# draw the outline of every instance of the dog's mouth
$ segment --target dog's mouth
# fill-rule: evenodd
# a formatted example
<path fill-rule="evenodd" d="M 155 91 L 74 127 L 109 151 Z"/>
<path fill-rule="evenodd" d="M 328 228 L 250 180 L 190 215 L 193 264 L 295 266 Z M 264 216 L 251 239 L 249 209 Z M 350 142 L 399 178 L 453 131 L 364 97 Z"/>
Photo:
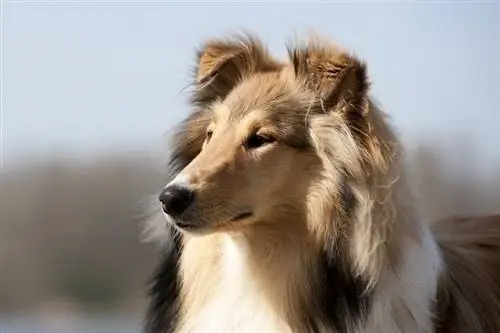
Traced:
<path fill-rule="evenodd" d="M 196 229 L 197 227 L 197 226 L 189 224 L 182 222 L 176 222 L 175 225 L 180 228 L 183 229 L 187 230 Z"/>
<path fill-rule="evenodd" d="M 190 231 L 194 232 L 200 230 L 205 228 L 201 225 L 195 224 L 188 223 L 190 222 L 180 221 L 179 220 L 174 222 L 174 225 L 179 229 L 186 231 Z M 241 213 L 230 219 L 226 221 L 230 223 L 238 222 L 244 220 L 253 216 L 253 214 L 250 210 L 245 212 Z"/>
<path fill-rule="evenodd" d="M 237 215 L 233 218 L 228 221 L 232 222 L 235 222 L 241 220 L 246 219 L 252 216 L 253 214 L 252 212 L 248 211 L 249 212 L 244 212 Z"/>

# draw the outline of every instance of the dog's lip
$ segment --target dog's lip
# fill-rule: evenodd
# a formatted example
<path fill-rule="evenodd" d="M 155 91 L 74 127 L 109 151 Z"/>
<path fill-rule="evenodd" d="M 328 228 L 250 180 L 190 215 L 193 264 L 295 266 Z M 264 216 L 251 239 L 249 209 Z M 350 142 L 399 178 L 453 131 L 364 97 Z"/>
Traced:
<path fill-rule="evenodd" d="M 199 228 L 199 226 L 187 223 L 183 221 L 177 221 L 174 223 L 176 227 L 181 228 L 179 229 L 191 230 Z"/>
<path fill-rule="evenodd" d="M 240 220 L 251 217 L 254 214 L 250 211 L 246 211 L 237 215 L 229 221 L 233 221 L 232 222 Z"/>
<path fill-rule="evenodd" d="M 191 223 L 190 223 L 182 219 L 178 219 L 172 218 L 173 217 L 167 215 L 167 223 L 168 223 L 174 227 L 179 228 L 177 229 L 192 230 L 199 228 L 201 226 Z"/>
<path fill-rule="evenodd" d="M 186 220 L 171 220 L 171 223 L 178 229 L 190 232 L 192 232 L 204 229 L 203 226 L 197 224 L 193 224 L 185 221 Z M 252 211 L 245 211 L 243 212 L 238 214 L 234 217 L 227 221 L 230 222 L 237 222 L 239 221 L 250 217 L 254 215 Z"/>

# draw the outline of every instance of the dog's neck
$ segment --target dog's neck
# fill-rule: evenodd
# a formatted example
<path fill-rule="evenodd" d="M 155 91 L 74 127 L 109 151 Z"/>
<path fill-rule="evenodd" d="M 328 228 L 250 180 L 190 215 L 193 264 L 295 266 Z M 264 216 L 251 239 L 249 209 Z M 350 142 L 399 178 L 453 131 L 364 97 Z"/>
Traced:
<path fill-rule="evenodd" d="M 340 261 L 336 262 L 315 244 L 314 237 L 307 237 L 306 224 L 289 219 L 288 223 L 257 223 L 241 231 L 232 233 L 223 233 L 186 239 L 181 262 L 181 271 L 183 282 L 183 306 L 186 321 L 191 321 L 202 312 L 204 307 L 215 299 L 225 298 L 234 303 L 250 301 L 255 306 L 264 308 L 266 313 L 270 313 L 281 326 L 275 327 L 278 331 L 310 331 L 313 326 L 317 331 L 322 323 L 318 318 L 322 312 L 334 313 L 331 319 L 335 325 L 344 325 L 358 315 L 357 310 L 366 306 L 364 296 L 361 296 L 366 286 L 350 274 Z M 328 294 L 335 297 L 325 302 L 322 296 Z M 233 307 L 246 306 L 246 304 L 233 304 Z"/>
<path fill-rule="evenodd" d="M 309 275 L 312 271 L 312 259 L 310 255 L 311 251 L 306 248 L 310 245 L 295 233 L 291 232 L 284 232 L 268 233 L 265 229 L 255 228 L 245 234 L 225 235 L 222 248 L 223 254 L 223 270 L 227 277 L 238 279 L 243 282 L 251 284 L 256 291 L 260 291 L 262 296 L 269 302 L 271 306 L 285 316 L 291 314 L 287 312 L 297 313 L 300 308 L 305 306 L 304 302 L 311 292 L 307 288 L 311 286 Z"/>
<path fill-rule="evenodd" d="M 275 228 L 276 223 L 257 223 L 237 232 L 221 233 L 199 237 L 189 237 L 185 241 L 181 264 L 184 300 L 183 308 L 189 313 L 195 315 L 214 298 L 225 297 L 219 294 L 235 295 L 239 300 L 250 298 L 257 304 L 268 307 L 269 311 L 282 320 L 291 328 L 300 330 L 306 318 L 298 318 L 297 314 L 304 313 L 303 308 L 308 306 L 307 301 L 311 299 L 312 280 L 314 277 L 312 251 L 306 247 L 310 246 L 303 233 L 294 229 L 299 227 L 291 221 L 286 228 Z"/>
<path fill-rule="evenodd" d="M 418 317 L 427 309 L 424 305 L 433 298 L 436 262 L 427 260 L 435 257 L 432 243 L 424 246 L 410 230 L 395 233 L 402 239 L 391 239 L 395 246 L 404 241 L 406 250 L 401 253 L 402 259 L 396 267 L 384 269 L 381 278 L 383 292 L 373 285 L 373 293 L 365 293 L 368 287 L 366 281 L 353 275 L 349 265 L 342 258 L 341 248 L 345 250 L 350 246 L 338 247 L 339 257 L 325 252 L 309 234 L 305 223 L 290 219 L 287 223 L 257 223 L 235 232 L 218 233 L 204 236 L 184 237 L 181 265 L 183 321 L 202 328 L 206 321 L 199 320 L 200 316 L 207 318 L 207 307 L 212 308 L 208 313 L 223 315 L 227 318 L 240 315 L 238 307 L 245 308 L 246 327 L 259 331 L 268 330 L 284 332 L 322 330 L 321 326 L 334 327 L 341 332 L 359 332 L 354 327 L 367 320 L 366 326 L 374 332 L 379 332 L 381 328 L 392 328 L 392 322 L 399 322 L 399 316 L 388 310 L 378 315 L 368 315 L 371 301 L 380 300 L 379 292 L 383 293 L 388 305 L 376 304 L 377 309 L 394 306 L 393 301 L 404 301 L 410 312 Z M 413 287 L 406 284 L 417 276 L 430 286 L 427 294 L 417 295 Z M 251 321 L 271 322 L 272 330 L 269 325 L 252 326 Z M 401 287 L 409 295 L 392 294 Z M 219 324 L 226 325 L 226 319 L 218 319 Z M 215 326 L 216 330 L 225 329 L 229 326 Z M 180 332 L 190 331 L 184 327 Z M 409 327 L 414 324 L 408 320 Z M 414 271 L 413 266 L 421 270 Z M 425 281 L 427 274 L 432 274 Z M 405 223 L 399 223 L 403 228 Z M 407 296 L 412 298 L 403 300 Z M 407 263 L 409 257 L 412 261 Z"/>

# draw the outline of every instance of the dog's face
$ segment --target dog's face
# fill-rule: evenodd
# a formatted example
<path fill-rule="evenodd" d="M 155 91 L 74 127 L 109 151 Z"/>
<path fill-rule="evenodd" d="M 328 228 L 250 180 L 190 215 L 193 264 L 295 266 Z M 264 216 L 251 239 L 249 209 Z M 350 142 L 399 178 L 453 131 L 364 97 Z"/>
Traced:
<path fill-rule="evenodd" d="M 263 47 L 254 39 L 238 41 L 213 41 L 208 43 L 200 53 L 196 82 L 197 87 L 193 100 L 196 109 L 183 124 L 174 140 L 173 162 L 178 169 L 176 176 L 161 192 L 160 199 L 168 220 L 181 230 L 196 233 L 236 230 L 261 222 L 285 221 L 284 216 L 292 214 L 304 214 L 311 190 L 324 176 L 325 167 L 318 137 L 314 137 L 314 123 L 332 121 L 328 126 L 333 131 L 365 125 L 354 114 L 362 106 L 367 87 L 364 77 L 364 67 L 352 58 L 337 51 L 309 48 L 294 50 L 291 54 L 293 61 L 288 64 L 280 63 L 269 57 Z M 340 104 L 346 110 L 338 110 Z"/>
<path fill-rule="evenodd" d="M 286 81 L 281 78 L 281 72 L 258 73 L 241 83 L 230 92 L 224 100 L 212 103 L 204 109 L 204 132 L 200 151 L 166 188 L 192 192 L 186 198 L 190 201 L 180 214 L 165 207 L 170 218 L 177 226 L 192 231 L 205 231 L 209 229 L 233 229 L 258 221 L 271 220 L 276 211 L 296 212 L 304 203 L 304 196 L 309 182 L 318 173 L 320 162 L 311 145 L 305 121 L 305 113 L 293 109 L 297 106 L 292 89 L 287 92 Z"/>

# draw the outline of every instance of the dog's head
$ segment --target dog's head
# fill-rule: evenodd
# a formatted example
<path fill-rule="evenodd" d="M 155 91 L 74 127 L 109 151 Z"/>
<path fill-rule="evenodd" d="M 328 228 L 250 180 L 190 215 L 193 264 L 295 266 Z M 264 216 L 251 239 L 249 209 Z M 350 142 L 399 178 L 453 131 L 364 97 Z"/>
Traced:
<path fill-rule="evenodd" d="M 368 87 L 365 65 L 353 56 L 328 43 L 312 42 L 305 46 L 289 49 L 290 62 L 282 63 L 273 59 L 259 41 L 249 36 L 232 40 L 212 40 L 206 43 L 199 53 L 195 79 L 195 90 L 192 101 L 195 110 L 181 125 L 173 139 L 171 167 L 175 170 L 173 179 L 161 191 L 160 200 L 169 221 L 179 229 L 194 233 L 206 233 L 221 230 L 238 230 L 260 222 L 291 221 L 288 217 L 299 214 L 333 214 L 332 210 L 346 210 L 349 204 L 350 189 L 346 187 L 346 180 L 354 181 L 368 172 L 366 166 L 375 160 L 373 138 L 369 134 L 370 122 L 367 116 L 369 105 L 367 93 Z"/>

